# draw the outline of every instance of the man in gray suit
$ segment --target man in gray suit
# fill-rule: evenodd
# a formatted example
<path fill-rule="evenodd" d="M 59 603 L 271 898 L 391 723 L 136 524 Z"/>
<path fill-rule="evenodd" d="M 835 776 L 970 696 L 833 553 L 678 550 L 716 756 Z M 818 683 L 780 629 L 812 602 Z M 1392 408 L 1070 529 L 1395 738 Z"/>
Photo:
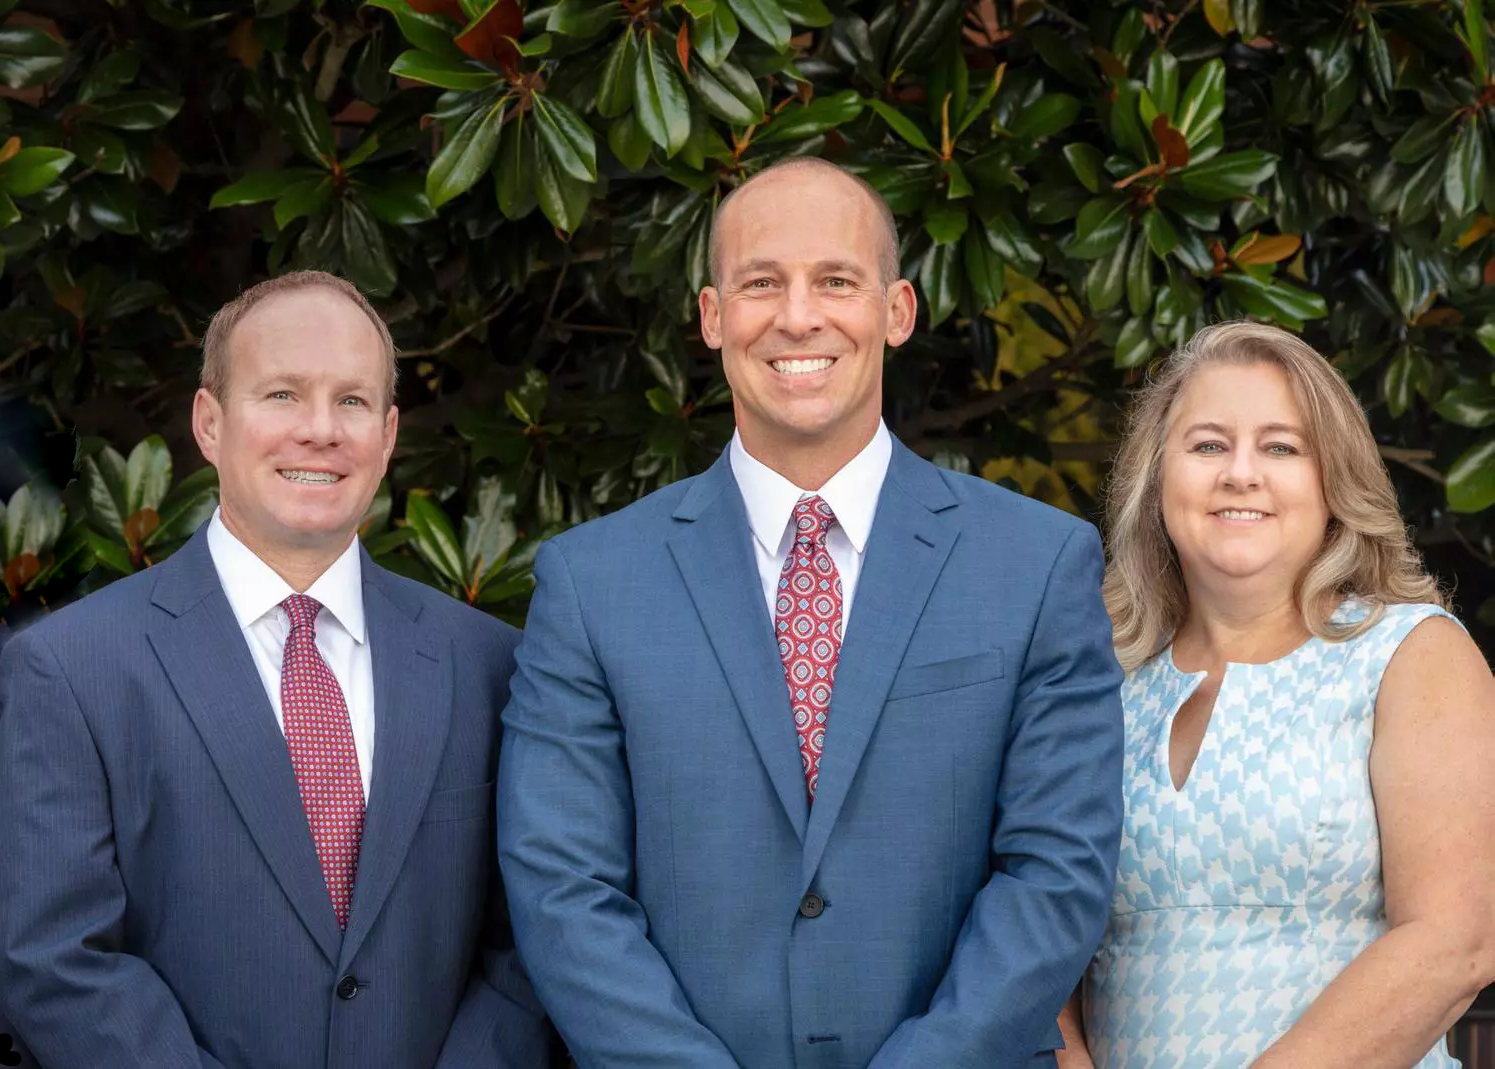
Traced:
<path fill-rule="evenodd" d="M 546 1025 L 514 955 L 494 854 L 494 778 L 516 630 L 372 563 L 354 535 L 396 444 L 395 355 L 387 329 L 354 287 L 330 275 L 303 271 L 252 288 L 217 314 L 204 342 L 203 387 L 194 399 L 193 433 L 221 481 L 220 511 L 165 563 L 114 584 L 13 637 L 0 661 L 0 1009 L 45 1068 L 527 1069 L 545 1064 Z"/>

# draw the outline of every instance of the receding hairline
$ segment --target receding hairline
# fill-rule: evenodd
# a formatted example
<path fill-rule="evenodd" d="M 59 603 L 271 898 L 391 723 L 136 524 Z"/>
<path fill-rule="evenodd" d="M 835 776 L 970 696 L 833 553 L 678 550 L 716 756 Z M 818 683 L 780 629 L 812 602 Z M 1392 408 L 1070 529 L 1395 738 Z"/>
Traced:
<path fill-rule="evenodd" d="M 261 306 L 274 301 L 277 297 L 323 290 L 343 299 L 361 312 L 375 330 L 385 362 L 384 391 L 387 406 L 393 405 L 398 381 L 397 351 L 387 325 L 360 290 L 351 282 L 331 273 L 317 270 L 300 270 L 267 279 L 249 288 L 221 307 L 211 318 L 202 341 L 203 361 L 200 376 L 200 386 L 222 402 L 229 375 L 230 343 L 239 326 Z"/>
<path fill-rule="evenodd" d="M 710 284 L 717 287 L 721 280 L 720 246 L 718 234 L 729 207 L 739 195 L 765 179 L 795 171 L 805 171 L 824 176 L 836 176 L 846 180 L 864 196 L 883 232 L 879 245 L 879 274 L 882 285 L 886 287 L 900 279 L 899 242 L 896 221 L 891 210 L 879 192 L 863 178 L 832 162 L 814 156 L 794 157 L 776 162 L 733 189 L 718 204 L 712 218 L 708 252 Z"/>

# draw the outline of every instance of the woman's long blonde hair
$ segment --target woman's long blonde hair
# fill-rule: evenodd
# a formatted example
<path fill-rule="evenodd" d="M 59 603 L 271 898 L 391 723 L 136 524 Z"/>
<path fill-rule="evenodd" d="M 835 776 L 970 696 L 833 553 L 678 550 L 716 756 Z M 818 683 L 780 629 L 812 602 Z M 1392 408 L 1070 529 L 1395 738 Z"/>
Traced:
<path fill-rule="evenodd" d="M 1128 673 L 1159 653 L 1171 640 L 1186 616 L 1187 596 L 1178 558 L 1164 525 L 1160 492 L 1162 460 L 1177 397 L 1195 372 L 1206 364 L 1274 364 L 1285 371 L 1305 421 L 1307 438 L 1318 463 L 1330 519 L 1321 548 L 1296 583 L 1295 600 L 1310 632 L 1329 641 L 1351 638 L 1373 625 L 1389 603 L 1429 603 L 1448 608 L 1447 600 L 1413 548 L 1401 518 L 1394 490 L 1359 402 L 1339 374 L 1311 346 L 1281 328 L 1248 322 L 1225 322 L 1201 329 L 1151 376 L 1135 397 L 1107 491 L 1108 564 L 1102 593 L 1113 624 L 1116 654 Z M 1355 622 L 1330 620 L 1346 597 L 1364 601 L 1372 612 Z"/>

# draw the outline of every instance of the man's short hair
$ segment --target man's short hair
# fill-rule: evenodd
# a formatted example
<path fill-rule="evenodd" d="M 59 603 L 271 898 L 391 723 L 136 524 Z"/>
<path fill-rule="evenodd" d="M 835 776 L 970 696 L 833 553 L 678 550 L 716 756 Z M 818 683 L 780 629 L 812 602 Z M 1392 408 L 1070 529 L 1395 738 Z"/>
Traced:
<path fill-rule="evenodd" d="M 713 216 L 709 244 L 709 265 L 711 286 L 719 286 L 721 274 L 718 226 L 732 200 L 761 178 L 782 171 L 802 170 L 840 175 L 859 187 L 872 204 L 884 231 L 879 254 L 879 273 L 884 290 L 901 276 L 898 232 L 893 213 L 879 192 L 863 178 L 836 164 L 818 157 L 803 156 L 787 158 L 774 163 L 738 186 L 720 201 Z"/>
<path fill-rule="evenodd" d="M 386 361 L 385 391 L 386 405 L 393 404 L 398 378 L 397 352 L 387 325 L 357 287 L 345 279 L 324 271 L 302 270 L 287 273 L 256 284 L 222 307 L 212 318 L 205 333 L 202 344 L 203 360 L 199 385 L 210 392 L 220 403 L 224 401 L 228 378 L 228 346 L 233 330 L 254 307 L 273 296 L 315 288 L 329 289 L 346 298 L 362 311 L 374 326 L 380 338 Z"/>

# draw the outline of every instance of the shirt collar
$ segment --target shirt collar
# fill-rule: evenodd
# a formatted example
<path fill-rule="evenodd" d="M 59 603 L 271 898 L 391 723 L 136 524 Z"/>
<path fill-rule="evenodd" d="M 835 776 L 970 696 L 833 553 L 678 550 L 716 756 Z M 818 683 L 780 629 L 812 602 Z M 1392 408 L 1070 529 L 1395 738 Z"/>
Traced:
<path fill-rule="evenodd" d="M 245 629 L 273 610 L 295 592 L 287 582 L 231 532 L 221 520 L 221 510 L 215 510 L 207 532 L 208 547 L 221 584 L 240 628 Z M 361 579 L 361 557 L 356 536 L 347 548 L 304 593 L 318 601 L 357 643 L 363 644 L 366 638 Z"/>
<path fill-rule="evenodd" d="M 892 454 L 891 436 L 881 419 L 871 441 L 820 488 L 817 494 L 827 502 L 858 555 L 864 551 Z M 729 447 L 729 461 L 743 500 L 754 537 L 767 552 L 779 556 L 788 551 L 785 541 L 795 505 L 803 497 L 817 493 L 800 488 L 750 455 L 735 432 Z"/>

